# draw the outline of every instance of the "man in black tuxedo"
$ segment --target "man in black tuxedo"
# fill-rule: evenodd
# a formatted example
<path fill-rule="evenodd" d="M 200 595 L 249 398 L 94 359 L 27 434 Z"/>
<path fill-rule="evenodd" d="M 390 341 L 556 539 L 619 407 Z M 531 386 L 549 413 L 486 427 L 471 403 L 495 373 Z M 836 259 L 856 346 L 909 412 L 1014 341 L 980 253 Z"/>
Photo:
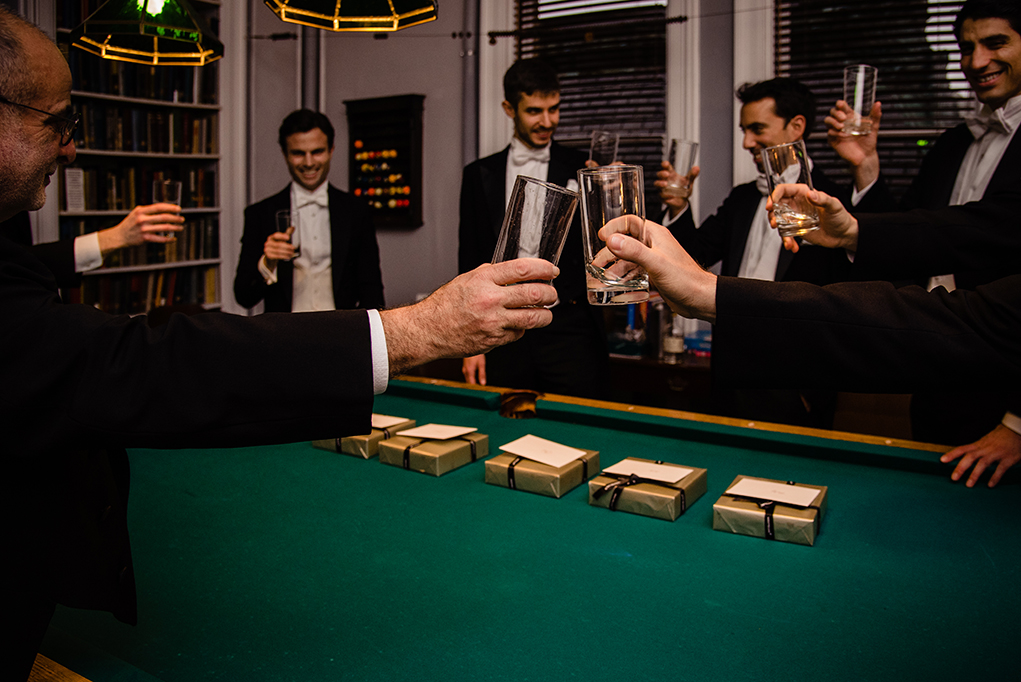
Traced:
<path fill-rule="evenodd" d="M 234 286 L 236 300 L 243 306 L 250 308 L 265 300 L 265 312 L 288 312 L 383 307 L 384 301 L 377 242 L 370 214 L 365 203 L 327 183 L 334 146 L 334 129 L 328 118 L 319 112 L 303 109 L 291 113 L 282 122 L 279 132 L 279 143 L 292 178 L 290 185 L 277 194 L 246 208 L 242 245 Z M 275 222 L 277 211 L 290 211 L 292 218 L 296 218 L 301 239 L 297 253 L 291 242 L 291 232 L 280 232 Z"/>
<path fill-rule="evenodd" d="M 136 593 L 127 528 L 128 448 L 234 447 L 326 438 L 369 431 L 373 395 L 385 389 L 388 376 L 429 360 L 475 354 L 520 337 L 524 330 L 549 323 L 556 290 L 544 283 L 559 274 L 551 264 L 535 258 L 479 267 L 447 284 L 418 304 L 390 310 L 353 310 L 248 318 L 231 315 L 172 316 L 160 329 L 150 329 L 142 317 L 112 316 L 88 306 L 62 303 L 52 271 L 31 250 L 0 235 L 0 313 L 5 323 L 0 339 L 0 373 L 12 388 L 0 397 L 5 456 L 0 512 L 6 523 L 3 541 L 5 580 L 0 583 L 0 611 L 8 633 L 0 668 L 1 679 L 26 679 L 56 604 L 106 610 L 128 624 L 136 621 Z M 62 55 L 45 34 L 0 6 L 0 179 L 0 220 L 44 206 L 46 186 L 58 165 L 74 161 L 70 71 Z M 283 356 L 288 362 L 265 362 Z"/>
<path fill-rule="evenodd" d="M 555 70 L 537 59 L 518 60 L 505 74 L 503 110 L 515 123 L 512 141 L 504 150 L 471 163 L 464 169 L 460 196 L 459 271 L 464 273 L 492 259 L 515 178 L 520 174 L 577 190 L 576 171 L 585 167 L 586 154 L 560 145 L 552 139 L 560 116 L 560 84 Z M 561 276 L 555 281 L 559 300 L 552 309 L 554 321 L 540 332 L 532 333 L 521 343 L 464 360 L 462 369 L 466 382 L 527 389 L 593 398 L 602 397 L 608 370 L 608 356 L 601 309 L 587 304 L 579 213 L 575 214 L 560 259 Z"/>
<path fill-rule="evenodd" d="M 765 148 L 802 140 L 811 130 L 815 117 L 815 97 L 807 86 L 791 78 L 777 78 L 740 87 L 735 95 L 741 103 L 740 125 L 743 136 L 743 148 L 749 152 L 759 171 L 758 180 L 736 186 L 715 213 L 696 226 L 687 197 L 660 192 L 667 209 L 663 221 L 686 251 L 698 262 L 707 267 L 720 263 L 722 275 L 777 281 L 797 280 L 824 283 L 839 279 L 838 271 L 847 266 L 824 250 L 807 250 L 797 256 L 783 249 L 781 241 L 770 228 L 765 207 L 768 188 L 762 165 L 761 153 Z M 713 394 L 714 409 L 725 416 L 822 428 L 831 427 L 835 395 L 831 392 L 730 390 L 714 381 Z M 813 185 L 833 195 L 841 191 L 819 168 L 812 166 Z M 665 161 L 656 183 L 663 191 L 669 183 L 678 185 L 679 175 L 669 164 Z M 721 330 L 714 330 L 713 371 L 729 360 L 717 341 Z M 682 184 L 690 189 L 700 170 L 698 166 L 682 170 L 688 174 Z"/>
<path fill-rule="evenodd" d="M 1011 0 L 968 0 L 957 15 L 954 26 L 961 53 L 961 69 L 976 94 L 976 110 L 964 118 L 965 122 L 942 134 L 922 162 L 918 173 L 899 204 L 892 198 L 881 172 L 874 133 L 856 138 L 842 132 L 849 110 L 845 102 L 838 102 L 826 120 L 831 146 L 852 163 L 857 191 L 876 197 L 872 211 L 921 208 L 935 209 L 1013 193 L 1021 177 L 1021 138 L 1015 132 L 1021 124 L 1021 5 Z M 1021 448 L 1021 416 L 1006 412 L 1002 397 L 980 391 L 937 391 L 914 394 L 911 405 L 913 437 L 918 440 L 956 445 L 972 442 L 992 430 L 1005 442 L 1013 440 L 1015 448 Z M 918 282 L 932 288 L 939 286 L 970 289 L 1018 271 L 1011 266 L 973 270 L 957 269 L 951 275 L 936 271 L 926 273 Z M 880 126 L 881 110 L 877 103 L 872 113 L 874 132 Z M 1002 224 L 1003 229 L 1016 230 L 1015 223 Z"/>

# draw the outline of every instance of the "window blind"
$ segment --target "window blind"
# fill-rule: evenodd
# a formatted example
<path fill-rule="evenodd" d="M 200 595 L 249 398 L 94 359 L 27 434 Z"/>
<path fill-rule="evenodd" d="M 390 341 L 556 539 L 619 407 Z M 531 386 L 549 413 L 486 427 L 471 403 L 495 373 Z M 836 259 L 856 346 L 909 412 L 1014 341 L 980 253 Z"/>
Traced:
<path fill-rule="evenodd" d="M 659 206 L 659 198 L 653 183 L 662 158 L 666 125 L 666 0 L 517 0 L 518 26 L 517 54 L 519 58 L 539 57 L 557 69 L 561 83 L 561 116 L 556 138 L 562 144 L 588 150 L 592 130 L 610 130 L 620 133 L 618 161 L 644 166 L 647 206 Z"/>
<path fill-rule="evenodd" d="M 831 0 L 777 0 L 775 4 L 775 62 L 777 75 L 793 77 L 807 84 L 817 96 L 818 108 L 814 131 L 807 143 L 813 158 L 832 178 L 850 177 L 847 166 L 828 145 L 823 120 L 837 99 L 842 98 L 842 70 L 847 65 L 866 63 L 878 68 L 877 98 L 884 105 L 878 145 L 882 170 L 894 194 L 899 197 L 910 184 L 927 149 L 943 131 L 959 123 L 962 115 L 973 107 L 973 95 L 959 67 L 960 56 L 953 33 L 953 21 L 963 2 L 944 0 L 903 0 L 893 3 L 883 0 L 857 0 L 853 2 L 835 2 Z"/>

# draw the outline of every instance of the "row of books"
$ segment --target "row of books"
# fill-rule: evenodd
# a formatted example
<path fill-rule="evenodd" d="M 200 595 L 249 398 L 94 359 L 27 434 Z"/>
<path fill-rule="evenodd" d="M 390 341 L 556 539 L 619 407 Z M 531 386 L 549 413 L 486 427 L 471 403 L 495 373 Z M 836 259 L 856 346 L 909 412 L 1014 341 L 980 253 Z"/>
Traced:
<path fill-rule="evenodd" d="M 139 266 L 219 258 L 218 219 L 214 216 L 188 219 L 183 225 L 183 230 L 177 234 L 176 241 L 165 244 L 150 243 L 117 251 L 107 256 L 104 266 L 109 268 Z M 77 237 L 96 230 L 105 228 L 110 225 L 96 225 L 94 220 L 63 218 L 60 223 L 60 235 L 62 239 Z"/>
<path fill-rule="evenodd" d="M 72 76 L 72 89 L 110 95 L 159 100 L 172 102 L 214 104 L 218 103 L 218 66 L 216 62 L 201 67 L 183 66 L 152 66 L 105 59 L 76 48 L 72 48 L 68 42 L 62 42 L 60 46 L 68 63 Z"/>
<path fill-rule="evenodd" d="M 142 314 L 161 306 L 191 304 L 217 304 L 220 300 L 218 266 L 196 266 L 185 268 L 136 273 L 127 273 L 97 277 L 84 277 L 82 286 L 65 292 L 67 299 L 73 303 L 85 303 L 112 314 Z"/>
<path fill-rule="evenodd" d="M 116 167 L 62 167 L 64 193 L 61 199 L 61 210 L 71 212 L 98 210 L 128 211 L 140 204 L 152 204 L 154 181 L 168 179 L 180 180 L 182 184 L 182 208 L 210 208 L 216 206 L 216 170 L 202 167 L 185 169 L 174 172 L 155 168 L 150 165 L 128 166 L 117 165 Z"/>
<path fill-rule="evenodd" d="M 78 146 L 83 149 L 152 153 L 201 154 L 218 154 L 218 113 L 196 110 L 168 110 L 80 101 L 75 105 L 82 117 L 78 134 Z"/>

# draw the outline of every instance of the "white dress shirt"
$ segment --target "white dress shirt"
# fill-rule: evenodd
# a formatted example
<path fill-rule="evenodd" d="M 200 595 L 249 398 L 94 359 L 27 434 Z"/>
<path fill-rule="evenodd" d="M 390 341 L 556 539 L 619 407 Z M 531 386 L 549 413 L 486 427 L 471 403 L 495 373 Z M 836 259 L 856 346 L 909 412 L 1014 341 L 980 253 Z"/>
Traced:
<path fill-rule="evenodd" d="M 328 183 L 324 182 L 312 192 L 292 181 L 291 188 L 291 202 L 292 212 L 297 211 L 296 231 L 300 231 L 300 255 L 293 260 L 294 271 L 292 297 L 292 312 L 329 310 L 335 310 L 333 291 L 331 248 L 331 232 L 328 197 Z"/>
<path fill-rule="evenodd" d="M 81 273 L 96 269 L 102 266 L 103 260 L 99 242 L 98 232 L 93 232 L 75 238 L 73 246 L 76 273 Z"/>
<path fill-rule="evenodd" d="M 548 172 L 550 156 L 550 144 L 538 150 L 530 147 L 516 137 L 511 139 L 510 148 L 507 160 L 505 186 L 505 209 L 509 202 L 517 176 L 521 175 L 544 181 L 548 181 Z"/>

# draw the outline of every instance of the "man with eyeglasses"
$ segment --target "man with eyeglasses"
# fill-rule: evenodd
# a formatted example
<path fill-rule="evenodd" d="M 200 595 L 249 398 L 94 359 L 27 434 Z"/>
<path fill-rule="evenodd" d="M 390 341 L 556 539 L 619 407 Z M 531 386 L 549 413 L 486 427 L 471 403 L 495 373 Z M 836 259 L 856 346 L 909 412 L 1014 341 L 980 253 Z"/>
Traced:
<path fill-rule="evenodd" d="M 135 207 L 124 219 L 115 226 L 70 239 L 36 245 L 35 253 L 52 270 L 62 288 L 80 286 L 80 273 L 101 267 L 105 256 L 119 249 L 140 245 L 147 242 L 161 244 L 173 242 L 176 238 L 174 233 L 182 231 L 183 218 L 170 204 L 155 204 Z M 61 147 L 66 147 L 73 139 L 80 122 L 80 114 L 70 116 L 56 115 L 19 102 L 14 102 L 0 94 L 0 106 L 18 107 L 37 113 L 61 135 Z M 31 245 L 31 235 L 28 231 L 27 212 L 22 212 L 12 220 L 0 223 L 0 233 L 19 243 Z"/>
<path fill-rule="evenodd" d="M 390 310 L 316 312 L 248 318 L 231 315 L 176 316 L 160 330 L 150 330 L 143 319 L 109 315 L 88 306 L 61 303 L 52 273 L 29 251 L 0 236 L 0 373 L 8 389 L 0 393 L 4 455 L 0 516 L 3 520 L 4 580 L 0 589 L 0 611 L 8 633 L 0 663 L 0 679 L 26 679 L 56 604 L 109 611 L 126 623 L 136 622 L 136 597 L 126 518 L 129 475 L 126 448 L 230 447 L 313 440 L 369 431 L 373 396 L 386 389 L 388 377 L 425 362 L 477 354 L 520 337 L 525 330 L 549 324 L 557 290 L 545 283 L 560 273 L 554 265 L 536 258 L 480 267 L 453 280 L 417 304 Z M 40 31 L 0 6 L 0 92 L 9 104 L 0 104 L 0 220 L 45 204 L 45 187 L 58 165 L 74 161 L 70 103 L 70 72 L 57 47 Z M 286 395 L 287 400 L 266 400 L 265 395 Z M 273 357 L 288 357 L 288 362 L 264 362 Z"/>

